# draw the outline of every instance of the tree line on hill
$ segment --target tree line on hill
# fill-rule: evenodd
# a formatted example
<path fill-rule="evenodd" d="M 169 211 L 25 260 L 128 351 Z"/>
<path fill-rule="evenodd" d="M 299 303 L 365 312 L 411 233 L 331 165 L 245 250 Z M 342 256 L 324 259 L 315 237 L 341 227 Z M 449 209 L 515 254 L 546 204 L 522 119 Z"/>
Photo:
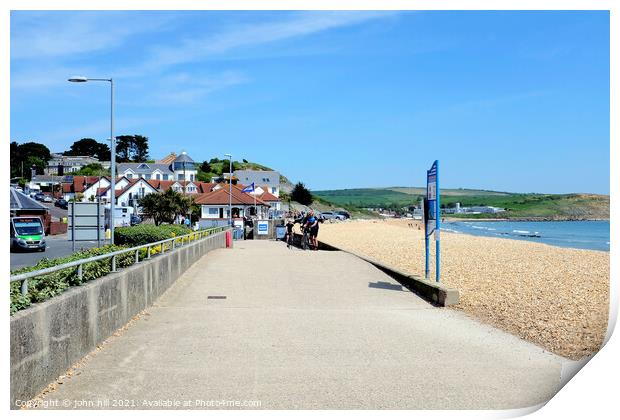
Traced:
<path fill-rule="evenodd" d="M 35 169 L 37 174 L 43 174 L 51 157 L 51 153 L 48 147 L 38 142 L 30 142 L 20 143 L 13 141 L 10 145 L 10 173 L 11 179 L 31 180 L 31 168 Z M 116 136 L 116 159 L 117 163 L 130 162 L 146 162 L 149 158 L 149 150 L 148 137 L 137 134 L 133 135 L 124 135 Z M 109 145 L 90 138 L 83 138 L 74 142 L 69 149 L 62 153 L 66 156 L 90 156 L 102 161 L 111 161 L 111 151 Z M 78 172 L 72 174 L 76 175 L 109 175 L 109 171 L 100 164 L 94 163 L 85 166 Z"/>

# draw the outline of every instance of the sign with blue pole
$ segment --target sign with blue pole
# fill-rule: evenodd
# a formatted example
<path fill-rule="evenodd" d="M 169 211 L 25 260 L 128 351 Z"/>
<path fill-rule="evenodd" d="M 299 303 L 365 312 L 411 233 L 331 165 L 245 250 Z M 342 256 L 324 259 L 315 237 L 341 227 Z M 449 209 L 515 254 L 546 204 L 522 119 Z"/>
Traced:
<path fill-rule="evenodd" d="M 430 252 L 429 245 L 429 238 L 434 233 L 436 248 L 436 282 L 440 282 L 440 204 L 439 181 L 439 163 L 437 159 L 427 172 L 427 191 L 424 209 L 425 233 L 425 277 L 429 278 L 429 256 Z"/>

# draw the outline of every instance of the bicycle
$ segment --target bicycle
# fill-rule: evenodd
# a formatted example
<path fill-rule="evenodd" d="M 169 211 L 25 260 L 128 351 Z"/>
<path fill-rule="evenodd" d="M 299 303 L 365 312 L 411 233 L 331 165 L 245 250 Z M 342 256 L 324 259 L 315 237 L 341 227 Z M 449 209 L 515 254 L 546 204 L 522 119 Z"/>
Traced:
<path fill-rule="evenodd" d="M 285 240 L 287 244 L 287 248 L 292 248 L 294 244 L 294 234 L 292 230 L 290 231 L 287 230 L 286 234 L 285 235 Z"/>
<path fill-rule="evenodd" d="M 304 251 L 305 250 L 311 249 L 311 245 L 309 241 L 310 240 L 309 235 L 309 229 L 305 227 L 302 227 L 302 230 L 301 247 Z"/>

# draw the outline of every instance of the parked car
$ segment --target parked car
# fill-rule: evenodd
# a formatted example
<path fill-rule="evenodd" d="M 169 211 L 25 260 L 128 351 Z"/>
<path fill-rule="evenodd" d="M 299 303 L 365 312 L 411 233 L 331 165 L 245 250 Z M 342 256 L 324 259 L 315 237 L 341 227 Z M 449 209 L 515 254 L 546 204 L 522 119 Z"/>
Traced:
<path fill-rule="evenodd" d="M 133 226 L 141 223 L 142 221 L 141 217 L 137 215 L 133 214 L 130 217 L 130 225 Z"/>
<path fill-rule="evenodd" d="M 335 213 L 339 215 L 345 216 L 343 217 L 346 219 L 350 219 L 351 217 L 349 213 L 345 211 L 336 211 Z"/>
<path fill-rule="evenodd" d="M 51 202 L 49 203 L 53 202 L 53 201 L 52 197 L 48 195 L 44 195 L 41 201 L 44 202 Z"/>
<path fill-rule="evenodd" d="M 330 211 L 326 211 L 328 212 L 324 212 L 320 213 L 320 217 L 326 220 L 331 219 L 344 220 L 347 218 L 346 217 L 337 213 L 335 213 Z"/>
<path fill-rule="evenodd" d="M 60 208 L 63 209 L 68 209 L 68 202 L 64 199 L 59 199 L 55 201 L 55 206 Z"/>
<path fill-rule="evenodd" d="M 34 199 L 38 201 L 44 201 L 42 200 L 46 197 L 45 196 L 43 193 L 39 192 L 35 194 Z"/>

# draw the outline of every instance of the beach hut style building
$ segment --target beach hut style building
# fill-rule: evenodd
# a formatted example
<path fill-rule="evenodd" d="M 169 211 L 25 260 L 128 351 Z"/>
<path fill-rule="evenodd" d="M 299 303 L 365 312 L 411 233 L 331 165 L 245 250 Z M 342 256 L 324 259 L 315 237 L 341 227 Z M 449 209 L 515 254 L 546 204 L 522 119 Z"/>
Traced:
<path fill-rule="evenodd" d="M 268 218 L 270 206 L 266 202 L 247 193 L 241 192 L 242 186 L 236 185 L 232 185 L 232 195 L 229 194 L 229 187 L 222 184 L 222 188 L 216 189 L 210 192 L 200 195 L 196 198 L 195 203 L 201 205 L 200 223 L 201 227 L 207 227 L 224 226 L 228 224 L 229 216 L 229 200 L 231 201 L 232 209 L 232 219 L 238 224 L 242 224 L 244 218 Z"/>

